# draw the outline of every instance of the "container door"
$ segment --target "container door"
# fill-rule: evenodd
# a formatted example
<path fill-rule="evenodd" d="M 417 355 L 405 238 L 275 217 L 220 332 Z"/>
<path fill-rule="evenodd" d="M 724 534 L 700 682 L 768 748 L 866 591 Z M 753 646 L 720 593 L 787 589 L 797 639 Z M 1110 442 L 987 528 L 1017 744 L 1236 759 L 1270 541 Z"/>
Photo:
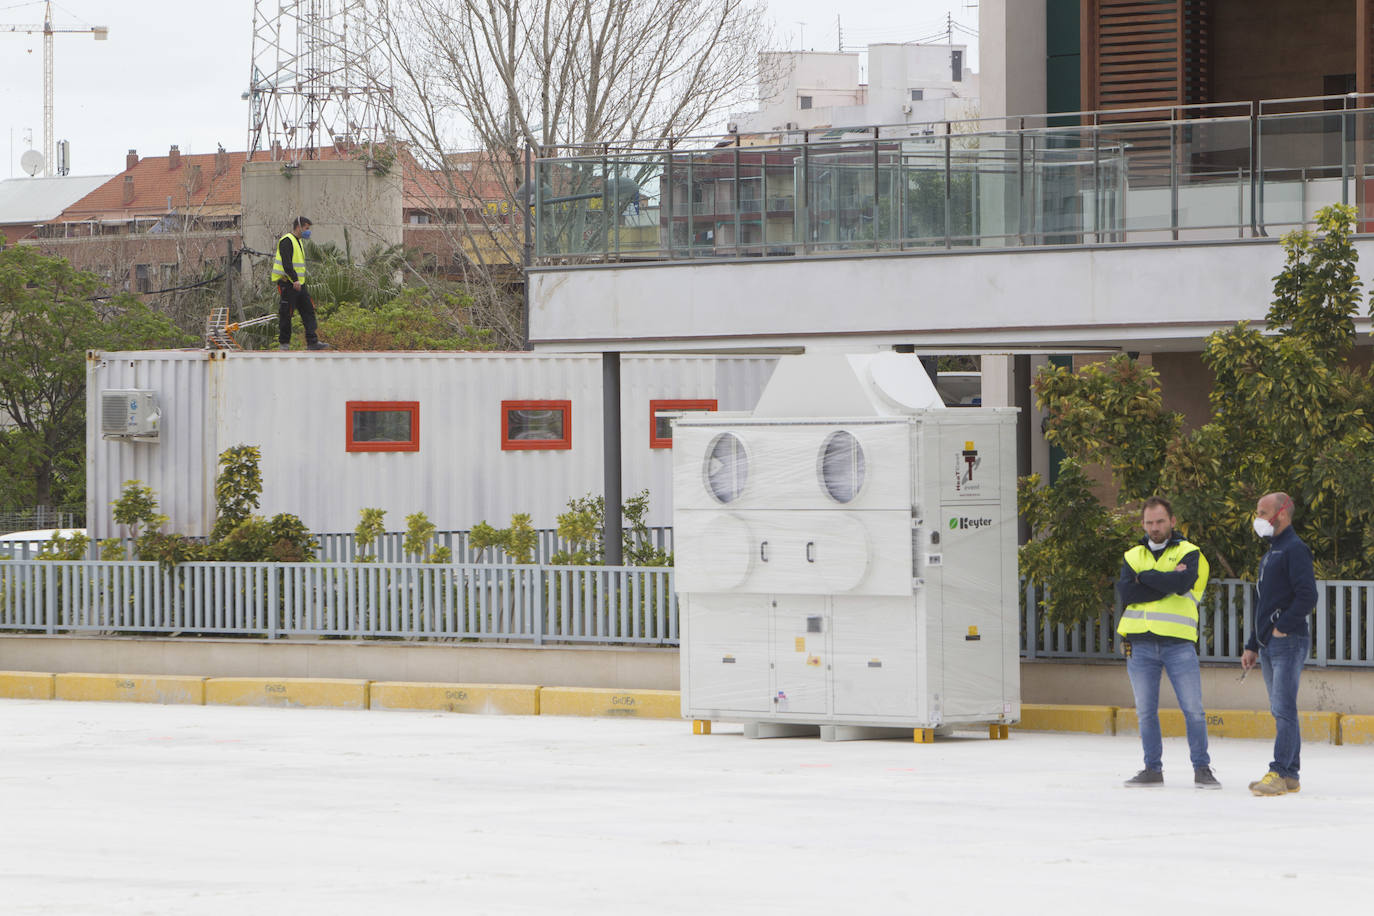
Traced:
<path fill-rule="evenodd" d="M 797 714 L 823 715 L 828 713 L 830 650 L 828 600 L 821 596 L 776 595 L 772 598 L 774 679 L 772 702 L 773 711 L 778 715 Z"/>

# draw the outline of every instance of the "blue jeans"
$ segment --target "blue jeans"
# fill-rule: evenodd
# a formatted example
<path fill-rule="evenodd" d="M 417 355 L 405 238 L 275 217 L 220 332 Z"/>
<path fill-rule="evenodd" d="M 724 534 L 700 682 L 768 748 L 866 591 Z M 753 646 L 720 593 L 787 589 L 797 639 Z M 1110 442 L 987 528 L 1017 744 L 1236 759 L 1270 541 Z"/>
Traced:
<path fill-rule="evenodd" d="M 1259 658 L 1276 728 L 1274 759 L 1269 765 L 1269 769 L 1286 778 L 1299 778 L 1301 737 L 1297 714 L 1297 698 L 1301 672 L 1310 652 L 1310 636 L 1271 637 L 1267 646 L 1260 650 Z"/>
<path fill-rule="evenodd" d="M 1210 765 L 1205 717 L 1201 693 L 1200 667 L 1195 645 L 1184 642 L 1160 642 L 1148 639 L 1132 640 L 1132 653 L 1127 660 L 1127 670 L 1133 689 L 1146 770 L 1162 771 L 1162 740 L 1158 712 L 1161 673 L 1166 671 L 1184 716 L 1192 764 L 1196 768 Z"/>

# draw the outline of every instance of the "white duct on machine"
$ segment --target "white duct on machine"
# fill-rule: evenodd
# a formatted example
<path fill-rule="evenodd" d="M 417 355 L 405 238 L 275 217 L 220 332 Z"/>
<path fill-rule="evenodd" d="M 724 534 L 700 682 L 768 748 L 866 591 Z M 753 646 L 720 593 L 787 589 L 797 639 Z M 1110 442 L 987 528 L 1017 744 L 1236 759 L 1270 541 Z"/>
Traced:
<path fill-rule="evenodd" d="M 987 726 L 996 738 L 1020 718 L 1015 408 L 946 408 L 915 355 L 877 353 L 861 355 L 817 354 L 783 357 L 752 415 L 687 415 L 674 428 L 674 518 L 676 579 L 681 625 L 682 714 L 694 720 L 744 722 L 746 736 L 761 737 L 816 733 L 828 741 L 912 733 L 920 741 L 954 729 Z"/>

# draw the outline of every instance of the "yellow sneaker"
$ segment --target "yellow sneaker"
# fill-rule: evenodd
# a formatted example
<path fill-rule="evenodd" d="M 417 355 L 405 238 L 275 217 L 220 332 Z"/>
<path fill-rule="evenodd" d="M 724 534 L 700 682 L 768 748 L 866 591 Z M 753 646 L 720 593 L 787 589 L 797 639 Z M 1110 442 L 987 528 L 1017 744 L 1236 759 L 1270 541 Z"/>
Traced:
<path fill-rule="evenodd" d="M 1287 792 L 1290 794 L 1298 793 L 1300 790 L 1300 781 L 1296 778 L 1285 777 L 1284 781 Z"/>
<path fill-rule="evenodd" d="M 1268 771 L 1260 781 L 1250 783 L 1249 787 L 1252 793 L 1257 796 L 1277 796 L 1289 793 L 1284 777 L 1273 771 Z"/>

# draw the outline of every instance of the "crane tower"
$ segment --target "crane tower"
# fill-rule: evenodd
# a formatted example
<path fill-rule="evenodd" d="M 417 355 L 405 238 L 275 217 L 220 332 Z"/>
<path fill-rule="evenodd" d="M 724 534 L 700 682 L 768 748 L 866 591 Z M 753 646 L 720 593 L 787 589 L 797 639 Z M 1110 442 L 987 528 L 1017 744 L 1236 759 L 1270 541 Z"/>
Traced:
<path fill-rule="evenodd" d="M 370 151 L 373 146 L 390 141 L 393 133 L 391 112 L 392 90 L 385 17 L 367 17 L 367 0 L 254 0 L 252 61 L 249 89 L 243 96 L 250 104 L 248 143 L 249 158 L 283 159 L 290 164 L 319 157 L 319 149 L 332 146 Z"/>
<path fill-rule="evenodd" d="M 42 24 L 11 24 L 0 25 L 0 31 L 32 33 L 39 32 L 43 33 L 43 126 L 44 160 L 43 169 L 45 177 L 51 177 L 54 163 L 54 122 L 53 79 L 54 67 L 53 38 L 56 33 L 92 34 L 96 40 L 107 40 L 109 32 L 108 26 L 77 26 L 58 28 L 53 27 L 51 0 L 44 3 L 44 19 Z"/>

